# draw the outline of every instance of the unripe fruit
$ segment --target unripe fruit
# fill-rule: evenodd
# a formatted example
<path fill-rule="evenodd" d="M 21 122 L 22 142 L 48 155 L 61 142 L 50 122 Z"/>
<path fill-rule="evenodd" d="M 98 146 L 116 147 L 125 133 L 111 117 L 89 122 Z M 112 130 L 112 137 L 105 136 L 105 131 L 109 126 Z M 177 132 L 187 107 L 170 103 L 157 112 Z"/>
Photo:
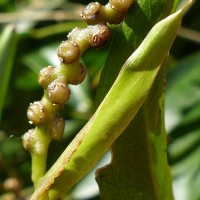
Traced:
<path fill-rule="evenodd" d="M 35 129 L 30 129 L 29 131 L 24 134 L 22 138 L 23 140 L 23 144 L 24 148 L 30 152 L 31 154 L 33 153 L 40 154 L 44 154 L 44 150 L 45 150 L 43 145 L 44 145 L 42 141 L 38 138 L 37 134 L 37 130 Z"/>
<path fill-rule="evenodd" d="M 125 13 L 124 12 L 120 12 L 113 7 L 110 3 L 107 3 L 104 8 L 104 13 L 106 21 L 111 24 L 118 24 L 123 21 Z"/>
<path fill-rule="evenodd" d="M 32 124 L 36 125 L 42 123 L 45 119 L 45 109 L 43 103 L 40 101 L 32 103 L 31 103 L 27 111 L 27 116 L 30 121 L 28 121 Z"/>
<path fill-rule="evenodd" d="M 66 77 L 68 85 L 69 84 L 76 85 L 81 83 L 85 78 L 86 74 L 86 69 L 83 64 L 79 63 L 76 64 L 71 66 L 63 65 L 61 66 L 66 67 L 67 67 L 67 77 Z"/>
<path fill-rule="evenodd" d="M 120 12 L 126 12 L 129 8 L 130 6 L 133 2 L 133 0 L 109 0 L 109 2 L 113 8 L 114 8 Z"/>
<path fill-rule="evenodd" d="M 106 43 L 109 38 L 110 34 L 109 28 L 105 25 L 98 25 L 97 27 L 93 29 L 92 34 L 93 32 L 91 39 L 91 46 L 96 48 L 100 48 L 101 47 Z"/>
<path fill-rule="evenodd" d="M 55 79 L 55 67 L 49 66 L 44 68 L 40 71 L 39 77 L 39 81 L 38 79 L 40 85 L 45 89 L 46 89 L 49 84 Z"/>
<path fill-rule="evenodd" d="M 62 118 L 55 118 L 53 122 L 52 129 L 52 135 L 55 140 L 60 140 L 62 137 L 64 132 L 65 122 Z"/>
<path fill-rule="evenodd" d="M 72 81 L 68 83 L 75 85 L 79 84 L 85 79 L 86 73 L 86 69 L 82 63 L 79 63 L 78 69 L 77 70 L 78 72 L 76 77 L 72 80 L 70 80 Z"/>
<path fill-rule="evenodd" d="M 31 151 L 33 148 L 35 143 L 36 137 L 35 133 L 35 129 L 29 129 L 31 130 L 27 130 L 29 131 L 25 133 L 22 138 L 23 140 L 23 145 L 26 150 Z"/>
<path fill-rule="evenodd" d="M 70 40 L 69 40 L 62 42 L 58 48 L 57 51 L 58 58 L 62 61 L 61 62 L 67 63 L 71 63 L 78 59 L 80 54 L 80 50 L 78 44 Z"/>
<path fill-rule="evenodd" d="M 81 16 L 83 20 L 87 22 L 89 24 L 96 24 L 100 22 L 103 22 L 104 20 L 102 15 L 103 15 L 101 8 L 102 8 L 101 4 L 97 2 L 93 2 L 89 4 L 88 4 L 82 12 Z"/>
<path fill-rule="evenodd" d="M 54 104 L 64 105 L 67 100 L 69 99 L 70 95 L 70 90 L 67 86 L 67 85 L 62 82 L 61 82 L 57 80 L 56 80 L 50 84 L 47 89 L 48 97 L 50 101 Z"/>

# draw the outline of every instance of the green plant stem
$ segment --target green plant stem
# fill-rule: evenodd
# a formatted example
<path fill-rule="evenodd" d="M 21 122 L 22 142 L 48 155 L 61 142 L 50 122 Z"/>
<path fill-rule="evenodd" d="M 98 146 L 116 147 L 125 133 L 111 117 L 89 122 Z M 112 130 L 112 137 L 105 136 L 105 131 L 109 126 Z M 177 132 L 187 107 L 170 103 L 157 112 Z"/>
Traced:
<path fill-rule="evenodd" d="M 46 166 L 47 156 L 49 144 L 52 139 L 48 134 L 49 133 L 45 132 L 43 128 L 39 127 L 37 127 L 35 131 L 36 131 L 35 138 L 36 136 L 37 141 L 34 151 L 31 152 L 32 162 L 32 179 L 34 183 L 34 185 L 35 189 L 38 185 L 41 177 L 43 177 L 46 172 Z"/>

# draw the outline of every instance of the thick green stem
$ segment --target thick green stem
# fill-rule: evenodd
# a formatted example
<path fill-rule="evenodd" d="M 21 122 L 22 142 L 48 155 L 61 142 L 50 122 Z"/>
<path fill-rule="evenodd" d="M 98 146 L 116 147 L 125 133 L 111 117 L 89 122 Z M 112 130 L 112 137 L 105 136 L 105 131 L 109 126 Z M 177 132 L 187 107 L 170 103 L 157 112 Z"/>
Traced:
<path fill-rule="evenodd" d="M 34 185 L 35 189 L 37 187 L 42 176 L 43 177 L 45 175 L 46 171 L 46 165 L 48 150 L 49 144 L 52 139 L 48 133 L 44 132 L 45 131 L 41 128 L 36 128 L 36 130 L 35 137 L 37 138 L 37 142 L 35 143 L 35 147 L 34 151 L 31 152 L 32 162 L 32 178 Z"/>

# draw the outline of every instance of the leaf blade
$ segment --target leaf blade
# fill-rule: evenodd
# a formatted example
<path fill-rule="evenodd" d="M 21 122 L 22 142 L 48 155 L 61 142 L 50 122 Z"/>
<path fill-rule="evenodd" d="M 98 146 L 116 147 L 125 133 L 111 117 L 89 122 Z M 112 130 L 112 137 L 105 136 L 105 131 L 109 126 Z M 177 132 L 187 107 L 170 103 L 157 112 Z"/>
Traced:
<path fill-rule="evenodd" d="M 8 25 L 4 30 L 1 36 L 0 41 L 0 121 L 1 119 L 2 111 L 6 96 L 6 92 L 11 73 L 14 60 L 14 57 L 16 49 L 17 40 L 16 36 L 15 27 L 12 25 Z"/>

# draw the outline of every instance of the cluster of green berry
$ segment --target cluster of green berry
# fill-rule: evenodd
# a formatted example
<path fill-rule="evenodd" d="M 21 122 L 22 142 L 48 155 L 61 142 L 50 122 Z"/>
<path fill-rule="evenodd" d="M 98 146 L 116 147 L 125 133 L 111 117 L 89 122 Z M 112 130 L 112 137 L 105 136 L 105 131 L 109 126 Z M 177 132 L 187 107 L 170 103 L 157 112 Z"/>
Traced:
<path fill-rule="evenodd" d="M 64 130 L 64 120 L 60 117 L 58 113 L 69 99 L 70 95 L 70 91 L 68 84 L 76 85 L 81 83 L 84 79 L 86 75 L 86 69 L 80 62 L 80 56 L 87 48 L 92 47 L 99 48 L 103 46 L 109 38 L 110 32 L 107 23 L 112 24 L 117 24 L 122 21 L 126 12 L 132 3 L 133 0 L 111 0 L 104 6 L 97 2 L 90 3 L 83 11 L 81 15 L 82 19 L 86 21 L 88 25 L 87 27 L 82 29 L 76 28 L 71 31 L 68 36 L 68 39 L 60 44 L 57 51 L 57 55 L 61 62 L 59 67 L 48 66 L 40 71 L 39 79 L 39 83 L 44 90 L 43 98 L 39 101 L 30 104 L 27 114 L 30 123 L 35 125 L 37 127 L 28 131 L 23 137 L 23 145 L 31 154 L 32 158 L 32 162 L 34 162 L 34 157 L 37 162 L 37 157 L 44 157 L 43 161 L 40 160 L 40 164 L 44 166 L 39 176 L 37 171 L 34 176 L 34 163 L 32 163 L 32 176 L 33 182 L 37 185 L 38 180 L 44 175 L 46 166 L 46 156 L 49 144 L 53 139 L 57 140 L 62 137 Z M 39 170 L 37 167 L 35 170 Z"/>

